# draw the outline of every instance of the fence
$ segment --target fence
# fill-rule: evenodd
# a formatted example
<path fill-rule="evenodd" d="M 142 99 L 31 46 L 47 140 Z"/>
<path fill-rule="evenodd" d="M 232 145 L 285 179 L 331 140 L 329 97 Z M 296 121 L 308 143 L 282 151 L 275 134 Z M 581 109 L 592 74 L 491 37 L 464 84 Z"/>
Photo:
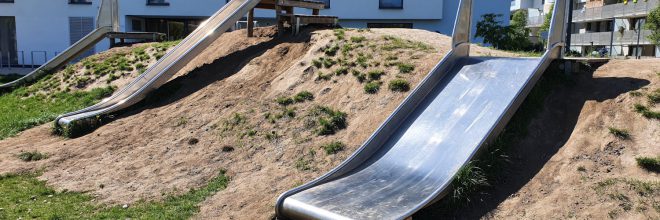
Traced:
<path fill-rule="evenodd" d="M 616 4 L 607 5 L 600 7 L 590 8 L 586 8 L 578 10 L 574 10 L 573 15 L 573 22 L 585 22 L 590 21 L 605 20 L 614 18 L 629 17 L 643 16 L 648 14 L 652 10 L 660 5 L 660 0 L 640 0 L 636 3 L 630 2 L 627 4 L 622 3 Z"/>
<path fill-rule="evenodd" d="M 571 44 L 575 46 L 585 46 L 592 45 L 601 46 L 603 45 L 608 46 L 613 44 L 616 45 L 638 45 L 650 45 L 651 43 L 648 39 L 648 37 L 652 32 L 648 30 L 642 30 L 641 32 L 635 31 L 613 32 L 599 32 L 593 33 L 571 34 Z"/>
<path fill-rule="evenodd" d="M 12 52 L 8 51 L 0 51 L 0 69 L 9 68 L 30 68 L 34 69 L 47 62 L 51 58 L 57 55 L 59 53 L 54 52 L 52 57 L 49 57 L 47 51 L 30 51 L 28 54 L 24 51 L 16 51 Z M 29 58 L 29 60 L 26 59 Z"/>

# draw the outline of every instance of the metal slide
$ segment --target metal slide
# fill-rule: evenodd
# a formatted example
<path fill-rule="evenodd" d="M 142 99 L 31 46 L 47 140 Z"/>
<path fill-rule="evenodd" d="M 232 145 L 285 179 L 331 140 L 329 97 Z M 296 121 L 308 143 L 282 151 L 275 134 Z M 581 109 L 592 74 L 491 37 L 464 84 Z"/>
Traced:
<path fill-rule="evenodd" d="M 276 211 L 279 219 L 403 219 L 443 197 L 450 190 L 450 184 L 460 168 L 467 164 L 481 148 L 492 142 L 510 119 L 552 60 L 560 58 L 564 34 L 563 24 L 566 20 L 566 0 L 557 0 L 549 38 L 549 48 L 542 58 L 469 57 L 472 0 L 461 0 L 453 35 L 453 48 L 361 148 L 339 166 L 316 180 L 282 194 L 277 202 Z"/>
<path fill-rule="evenodd" d="M 14 88 L 31 83 L 63 66 L 67 63 L 93 47 L 100 41 L 105 38 L 107 33 L 119 31 L 118 12 L 118 5 L 117 0 L 102 0 L 97 17 L 96 29 L 72 45 L 64 51 L 35 70 L 19 79 L 6 84 L 0 85 L 0 90 Z"/>
<path fill-rule="evenodd" d="M 61 116 L 56 119 L 56 124 L 63 127 L 66 127 L 74 122 L 118 111 L 126 108 L 144 99 L 148 93 L 163 85 L 175 74 L 206 48 L 216 39 L 224 33 L 261 1 L 259 0 L 232 0 L 202 24 L 179 44 L 132 82 L 124 88 L 120 90 L 110 97 L 95 105 L 82 110 L 66 114 Z"/>

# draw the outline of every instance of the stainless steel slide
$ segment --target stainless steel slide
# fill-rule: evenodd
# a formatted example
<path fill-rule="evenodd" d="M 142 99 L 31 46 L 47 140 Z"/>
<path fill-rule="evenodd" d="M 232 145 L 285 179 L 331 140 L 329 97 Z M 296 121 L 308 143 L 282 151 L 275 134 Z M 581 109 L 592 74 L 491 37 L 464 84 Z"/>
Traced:
<path fill-rule="evenodd" d="M 446 194 L 456 173 L 474 157 L 480 149 L 492 141 L 500 132 L 525 98 L 552 60 L 560 58 L 564 32 L 563 27 L 566 11 L 565 0 L 557 0 L 549 42 L 549 48 L 542 58 L 517 58 L 469 57 L 469 40 L 472 0 L 462 0 L 454 31 L 454 48 L 435 68 L 359 150 L 338 167 L 316 180 L 282 194 L 277 202 L 276 209 L 279 219 L 403 219 L 410 216 L 422 208 L 436 201 Z"/>
<path fill-rule="evenodd" d="M 260 0 L 232 0 L 202 24 L 192 33 L 140 76 L 124 88 L 120 90 L 110 97 L 91 107 L 78 111 L 66 114 L 61 116 L 56 119 L 56 124 L 65 128 L 74 122 L 87 119 L 121 110 L 130 106 L 144 99 L 148 93 L 159 87 L 165 83 L 175 74 L 200 53 L 216 39 L 224 33 L 246 14 L 260 2 Z"/>
<path fill-rule="evenodd" d="M 30 73 L 21 78 L 6 84 L 0 85 L 0 90 L 14 88 L 31 83 L 67 64 L 67 63 L 93 47 L 100 41 L 105 38 L 107 33 L 119 30 L 118 21 L 118 6 L 117 0 L 102 0 L 97 19 L 96 29 L 47 62 Z"/>

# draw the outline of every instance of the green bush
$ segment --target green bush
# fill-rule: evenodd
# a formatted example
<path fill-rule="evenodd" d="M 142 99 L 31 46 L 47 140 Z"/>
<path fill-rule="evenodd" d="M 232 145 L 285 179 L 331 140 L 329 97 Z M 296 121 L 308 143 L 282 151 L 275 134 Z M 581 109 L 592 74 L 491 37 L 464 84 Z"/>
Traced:
<path fill-rule="evenodd" d="M 317 134 L 321 136 L 333 135 L 338 131 L 347 128 L 347 120 L 346 122 L 347 114 L 345 113 L 328 107 L 318 106 L 313 110 L 313 115 L 318 116 L 318 123 L 319 127 L 317 129 Z"/>
<path fill-rule="evenodd" d="M 314 100 L 314 96 L 311 92 L 307 91 L 302 91 L 294 96 L 294 98 L 293 98 L 295 102 L 299 103 L 307 101 L 312 101 Z"/>
<path fill-rule="evenodd" d="M 389 89 L 396 92 L 406 92 L 410 90 L 410 83 L 407 81 L 403 79 L 396 79 L 389 82 Z"/>
<path fill-rule="evenodd" d="M 360 43 L 364 41 L 366 41 L 366 37 L 362 36 L 354 36 L 352 37 L 351 38 L 351 42 L 356 43 Z"/>
<path fill-rule="evenodd" d="M 397 65 L 400 72 L 401 73 L 411 73 L 413 70 L 414 72 L 415 66 L 411 64 L 409 64 L 400 63 Z"/>
<path fill-rule="evenodd" d="M 637 164 L 641 167 L 649 171 L 659 173 L 660 171 L 660 156 L 654 158 L 646 157 L 640 157 L 636 158 Z"/>
<path fill-rule="evenodd" d="M 344 143 L 337 141 L 323 145 L 322 147 L 328 155 L 336 154 L 344 149 L 346 146 Z"/>
<path fill-rule="evenodd" d="M 369 94 L 376 94 L 380 89 L 381 83 L 377 81 L 373 81 L 368 83 L 364 85 L 364 91 Z"/>
<path fill-rule="evenodd" d="M 318 68 L 324 67 L 323 66 L 323 62 L 320 60 L 314 59 L 313 61 L 312 59 L 313 66 L 317 67 Z"/>
<path fill-rule="evenodd" d="M 622 129 L 618 129 L 613 127 L 610 127 L 608 128 L 610 133 L 618 138 L 625 140 L 630 138 L 630 135 L 628 131 Z"/>
<path fill-rule="evenodd" d="M 19 155 L 18 158 L 25 162 L 38 161 L 43 159 L 47 159 L 48 156 L 39 152 L 35 151 L 31 152 L 24 152 Z"/>
<path fill-rule="evenodd" d="M 333 44 L 333 45 L 325 49 L 324 52 L 327 56 L 335 56 L 338 50 L 339 50 L 339 46 L 337 44 Z"/>
<path fill-rule="evenodd" d="M 275 100 L 279 105 L 286 106 L 290 105 L 294 103 L 294 100 L 292 98 L 288 97 L 279 97 Z"/>
<path fill-rule="evenodd" d="M 373 71 L 369 71 L 368 74 L 367 74 L 370 80 L 380 80 L 381 78 L 385 73 L 383 70 L 371 70 Z"/>

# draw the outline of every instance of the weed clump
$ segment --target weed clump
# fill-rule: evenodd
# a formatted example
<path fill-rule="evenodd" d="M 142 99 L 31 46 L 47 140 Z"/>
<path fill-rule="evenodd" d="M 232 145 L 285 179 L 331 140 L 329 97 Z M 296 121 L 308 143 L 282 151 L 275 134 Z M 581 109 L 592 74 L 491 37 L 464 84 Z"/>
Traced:
<path fill-rule="evenodd" d="M 411 64 L 409 64 L 400 63 L 397 65 L 400 72 L 401 73 L 411 73 L 413 70 L 414 72 L 415 66 Z"/>
<path fill-rule="evenodd" d="M 647 96 L 648 99 L 650 103 L 655 104 L 660 103 L 660 89 L 656 89 L 655 91 L 648 95 Z"/>
<path fill-rule="evenodd" d="M 635 111 L 641 114 L 645 117 L 651 119 L 660 119 L 660 112 L 656 112 L 651 110 L 647 107 L 641 104 L 635 104 L 634 107 Z"/>
<path fill-rule="evenodd" d="M 362 36 L 354 36 L 352 37 L 351 38 L 351 42 L 356 43 L 363 43 L 361 42 L 366 41 L 366 37 Z"/>
<path fill-rule="evenodd" d="M 630 135 L 628 131 L 627 130 L 619 129 L 613 127 L 609 127 L 609 133 L 620 139 L 625 140 L 629 139 L 630 137 Z"/>
<path fill-rule="evenodd" d="M 344 75 L 348 74 L 349 70 L 349 68 L 347 67 L 342 67 L 338 68 L 335 72 L 335 74 L 339 76 L 340 75 Z"/>
<path fill-rule="evenodd" d="M 328 81 L 332 79 L 332 74 L 326 74 L 321 71 L 320 70 L 317 74 L 317 81 Z"/>
<path fill-rule="evenodd" d="M 403 79 L 397 79 L 390 81 L 389 88 L 391 91 L 400 92 L 406 92 L 410 90 L 410 83 L 407 81 Z"/>
<path fill-rule="evenodd" d="M 368 94 L 377 94 L 380 89 L 381 83 L 378 81 L 374 81 L 367 83 L 364 87 L 364 91 Z"/>
<path fill-rule="evenodd" d="M 327 144 L 322 146 L 323 150 L 325 150 L 325 153 L 329 155 L 338 153 L 346 148 L 346 145 L 340 141 L 334 141 L 336 142 L 329 143 Z"/>
<path fill-rule="evenodd" d="M 333 45 L 328 47 L 324 50 L 324 53 L 328 56 L 335 56 L 340 48 L 338 48 L 340 47 L 336 44 Z"/>
<path fill-rule="evenodd" d="M 381 78 L 385 73 L 383 70 L 373 70 L 368 72 L 368 76 L 370 80 L 380 80 Z"/>
<path fill-rule="evenodd" d="M 321 60 L 315 59 L 313 60 L 312 61 L 313 66 L 315 66 L 317 68 L 321 68 L 323 66 L 323 62 Z"/>
<path fill-rule="evenodd" d="M 294 100 L 292 98 L 288 97 L 279 97 L 275 100 L 279 105 L 283 106 L 287 106 L 290 105 L 294 103 Z"/>
<path fill-rule="evenodd" d="M 324 136 L 333 135 L 340 130 L 347 128 L 347 114 L 343 112 L 333 109 L 329 107 L 322 106 L 318 106 L 312 111 L 312 115 L 318 117 L 318 126 L 315 132 L 320 136 Z"/>
<path fill-rule="evenodd" d="M 304 91 L 300 92 L 293 97 L 293 100 L 297 103 L 301 103 L 307 101 L 312 101 L 314 100 L 314 96 L 311 92 L 307 91 Z"/>
<path fill-rule="evenodd" d="M 658 156 L 654 158 L 648 157 L 640 157 L 636 158 L 637 164 L 641 167 L 649 171 L 657 173 L 660 173 L 660 156 Z"/>
<path fill-rule="evenodd" d="M 37 151 L 32 151 L 34 152 L 22 152 L 22 153 L 18 155 L 18 158 L 23 161 L 28 162 L 43 160 L 48 158 L 48 155 L 46 154 L 41 153 Z"/>
<path fill-rule="evenodd" d="M 352 75 L 361 83 L 365 82 L 367 79 L 367 78 L 366 74 L 359 72 L 361 71 L 356 70 L 352 70 Z"/>
<path fill-rule="evenodd" d="M 345 38 L 345 30 L 343 29 L 335 29 L 334 31 L 334 35 L 336 36 L 338 40 L 344 40 Z"/>

